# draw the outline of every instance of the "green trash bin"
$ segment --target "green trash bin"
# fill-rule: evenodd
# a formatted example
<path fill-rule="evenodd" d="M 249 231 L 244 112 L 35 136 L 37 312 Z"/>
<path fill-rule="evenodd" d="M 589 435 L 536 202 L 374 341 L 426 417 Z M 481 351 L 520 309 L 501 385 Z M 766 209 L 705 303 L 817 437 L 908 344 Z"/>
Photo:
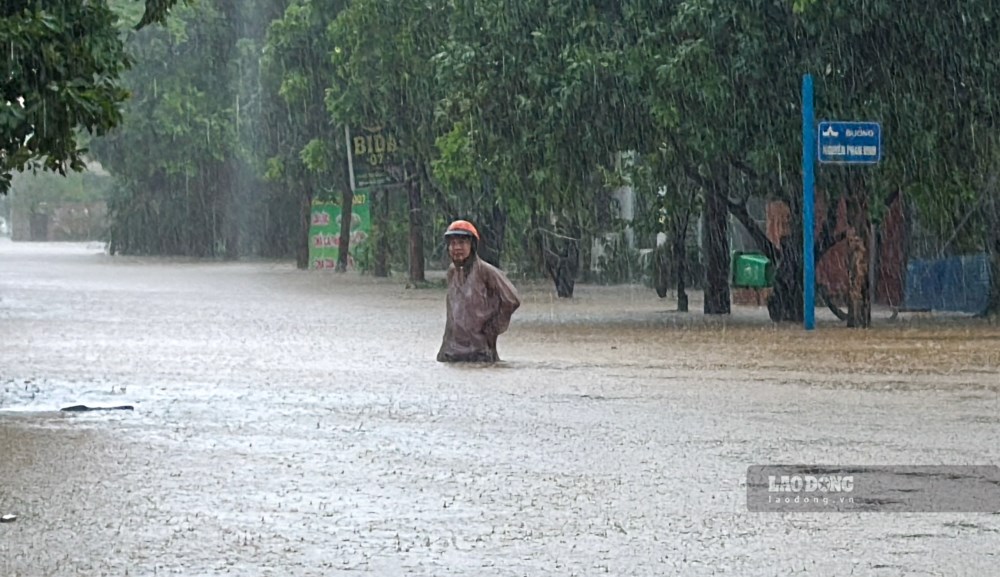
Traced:
<path fill-rule="evenodd" d="M 773 265 L 764 254 L 736 252 L 733 256 L 732 263 L 732 283 L 735 288 L 764 288 L 773 286 L 774 275 Z"/>

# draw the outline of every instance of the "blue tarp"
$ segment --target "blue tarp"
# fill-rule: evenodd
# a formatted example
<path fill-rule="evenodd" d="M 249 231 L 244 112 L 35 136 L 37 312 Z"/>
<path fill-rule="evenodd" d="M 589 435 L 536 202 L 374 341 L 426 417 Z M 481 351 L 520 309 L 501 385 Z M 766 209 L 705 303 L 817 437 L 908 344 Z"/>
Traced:
<path fill-rule="evenodd" d="M 981 254 L 950 257 L 938 259 L 911 259 L 907 265 L 904 300 L 906 309 L 926 309 L 944 311 L 964 312 L 976 314 L 984 312 L 988 304 L 990 286 L 989 257 L 985 252 Z"/>

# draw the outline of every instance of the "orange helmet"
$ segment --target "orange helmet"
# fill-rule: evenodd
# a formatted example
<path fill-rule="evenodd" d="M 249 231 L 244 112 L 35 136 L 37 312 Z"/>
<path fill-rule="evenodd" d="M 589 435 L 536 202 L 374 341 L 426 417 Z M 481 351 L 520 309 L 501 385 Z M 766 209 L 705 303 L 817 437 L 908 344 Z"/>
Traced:
<path fill-rule="evenodd" d="M 477 230 L 473 224 L 465 220 L 456 220 L 449 225 L 444 235 L 447 238 L 453 236 L 468 236 L 473 238 L 478 242 L 480 237 Z"/>

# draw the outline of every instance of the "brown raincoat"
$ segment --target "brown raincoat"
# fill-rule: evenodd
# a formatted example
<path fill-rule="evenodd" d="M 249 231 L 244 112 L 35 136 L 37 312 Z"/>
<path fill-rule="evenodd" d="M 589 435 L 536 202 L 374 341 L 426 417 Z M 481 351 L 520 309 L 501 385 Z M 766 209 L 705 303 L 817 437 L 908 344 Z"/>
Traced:
<path fill-rule="evenodd" d="M 502 272 L 473 254 L 468 265 L 457 267 L 453 263 L 447 273 L 448 292 L 447 297 L 447 320 L 442 345 L 437 356 L 438 362 L 495 362 L 499 360 L 496 347 L 497 337 L 508 329 L 512 314 L 521 304 L 515 288 Z"/>

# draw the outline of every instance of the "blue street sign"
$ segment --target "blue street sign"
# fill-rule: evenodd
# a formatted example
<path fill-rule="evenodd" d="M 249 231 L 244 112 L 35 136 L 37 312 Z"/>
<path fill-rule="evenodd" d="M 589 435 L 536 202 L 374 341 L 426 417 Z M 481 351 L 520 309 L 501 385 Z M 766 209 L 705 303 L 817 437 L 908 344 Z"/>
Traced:
<path fill-rule="evenodd" d="M 819 162 L 824 163 L 853 164 L 877 164 L 881 158 L 881 131 L 879 123 L 871 122 L 856 122 L 824 121 L 819 123 L 819 127 L 817 132 L 818 144 L 817 149 Z"/>

